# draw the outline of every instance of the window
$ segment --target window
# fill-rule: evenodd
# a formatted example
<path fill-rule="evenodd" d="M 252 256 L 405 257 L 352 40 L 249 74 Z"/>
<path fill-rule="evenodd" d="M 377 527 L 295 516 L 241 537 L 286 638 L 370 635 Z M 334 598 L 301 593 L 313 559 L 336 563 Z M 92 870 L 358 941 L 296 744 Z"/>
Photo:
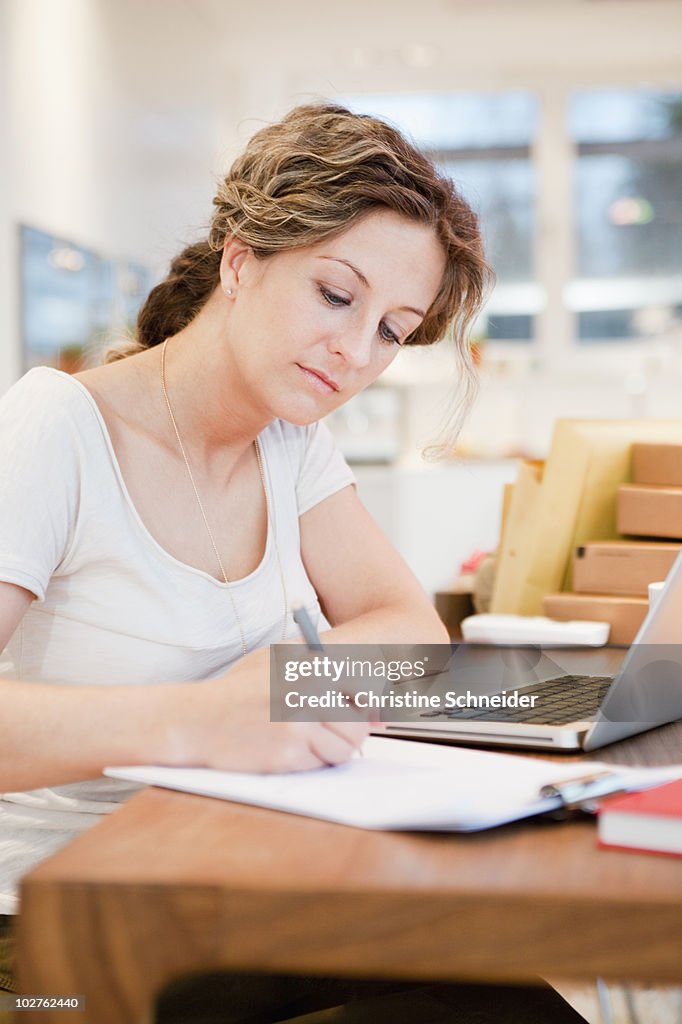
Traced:
<path fill-rule="evenodd" d="M 561 366 L 564 359 L 575 359 L 575 345 L 594 356 L 596 343 L 608 343 L 599 350 L 616 352 L 616 342 L 626 342 L 636 359 L 639 343 L 682 337 L 682 91 L 647 88 L 605 88 L 574 91 L 558 87 L 539 96 L 527 91 L 346 97 L 344 101 L 353 109 L 374 114 L 399 126 L 450 175 L 481 216 L 489 258 L 497 274 L 497 285 L 477 331 L 482 338 L 506 343 L 538 341 L 534 354 L 521 347 L 538 366 Z"/>
<path fill-rule="evenodd" d="M 492 340 L 530 341 L 534 333 L 534 316 L 540 304 L 539 291 L 534 283 L 533 262 L 535 227 L 535 173 L 531 156 L 537 121 L 537 103 L 534 96 L 526 92 L 505 92 L 346 97 L 343 101 L 352 109 L 380 117 L 398 126 L 454 180 L 467 200 L 481 217 L 488 256 L 497 274 L 497 285 L 485 312 L 485 321 L 478 326 L 481 335 Z"/>
<path fill-rule="evenodd" d="M 569 128 L 576 145 L 573 185 L 575 244 L 575 276 L 566 291 L 566 301 L 577 317 L 578 342 L 638 340 L 664 336 L 682 323 L 682 93 L 665 93 L 647 89 L 627 90 L 603 89 L 577 92 L 569 105 Z"/>

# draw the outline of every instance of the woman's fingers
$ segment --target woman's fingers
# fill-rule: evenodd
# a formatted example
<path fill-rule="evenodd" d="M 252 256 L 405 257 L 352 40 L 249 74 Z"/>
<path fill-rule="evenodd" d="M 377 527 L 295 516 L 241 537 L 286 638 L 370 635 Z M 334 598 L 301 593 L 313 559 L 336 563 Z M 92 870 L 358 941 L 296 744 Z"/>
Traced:
<path fill-rule="evenodd" d="M 339 764 L 349 760 L 358 749 L 369 733 L 369 726 L 365 723 L 333 722 L 324 722 L 316 726 L 310 738 L 310 748 L 321 763 L 330 765 Z"/>

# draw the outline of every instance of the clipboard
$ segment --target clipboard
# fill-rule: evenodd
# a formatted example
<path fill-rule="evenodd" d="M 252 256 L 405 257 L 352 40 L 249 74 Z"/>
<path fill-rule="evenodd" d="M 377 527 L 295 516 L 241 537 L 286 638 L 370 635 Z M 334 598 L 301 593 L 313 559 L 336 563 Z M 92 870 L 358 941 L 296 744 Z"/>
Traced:
<path fill-rule="evenodd" d="M 365 829 L 473 832 L 549 812 L 564 812 L 610 792 L 647 788 L 682 776 L 682 765 L 663 768 L 633 769 L 621 766 L 611 770 L 599 762 L 568 763 L 383 737 L 370 737 L 363 746 L 363 755 L 338 766 L 276 775 L 216 771 L 211 769 L 156 766 L 106 767 L 106 776 L 318 818 Z"/>

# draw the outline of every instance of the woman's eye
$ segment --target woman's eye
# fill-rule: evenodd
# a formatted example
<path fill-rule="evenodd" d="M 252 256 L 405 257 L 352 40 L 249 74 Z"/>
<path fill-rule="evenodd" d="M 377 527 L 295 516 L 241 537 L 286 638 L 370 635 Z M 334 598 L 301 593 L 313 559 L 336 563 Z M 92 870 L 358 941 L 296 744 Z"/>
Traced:
<path fill-rule="evenodd" d="M 385 342 L 393 344 L 399 344 L 399 338 L 383 321 L 380 325 L 380 335 Z"/>
<path fill-rule="evenodd" d="M 349 306 L 351 300 L 343 296 L 337 294 L 324 287 L 320 286 L 320 292 L 327 303 L 332 306 Z"/>
<path fill-rule="evenodd" d="M 337 293 L 322 285 L 318 285 L 319 291 L 325 302 L 332 307 L 347 307 L 351 305 L 352 300 L 348 297 Z M 383 320 L 379 326 L 379 334 L 382 340 L 388 344 L 400 344 L 400 338 Z"/>

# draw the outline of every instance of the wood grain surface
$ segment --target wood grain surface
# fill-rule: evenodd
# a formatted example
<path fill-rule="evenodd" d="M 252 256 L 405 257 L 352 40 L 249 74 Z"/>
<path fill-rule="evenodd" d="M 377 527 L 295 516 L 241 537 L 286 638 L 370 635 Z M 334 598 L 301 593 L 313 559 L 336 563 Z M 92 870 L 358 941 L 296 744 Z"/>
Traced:
<path fill-rule="evenodd" d="M 155 993 L 169 980 L 181 974 L 220 969 L 416 979 L 530 980 L 539 975 L 680 982 L 682 958 L 682 859 L 596 849 L 594 820 L 528 821 L 474 835 L 378 833 L 197 796 L 149 788 L 27 876 L 23 886 L 19 946 L 19 983 L 25 993 L 86 994 L 87 1012 L 72 1019 L 100 1024 L 134 1024 L 148 1020 Z M 661 764 L 682 761 L 682 724 L 674 724 L 590 755 L 611 762 Z M 64 1014 L 22 1012 L 20 1023 L 65 1021 Z"/>

